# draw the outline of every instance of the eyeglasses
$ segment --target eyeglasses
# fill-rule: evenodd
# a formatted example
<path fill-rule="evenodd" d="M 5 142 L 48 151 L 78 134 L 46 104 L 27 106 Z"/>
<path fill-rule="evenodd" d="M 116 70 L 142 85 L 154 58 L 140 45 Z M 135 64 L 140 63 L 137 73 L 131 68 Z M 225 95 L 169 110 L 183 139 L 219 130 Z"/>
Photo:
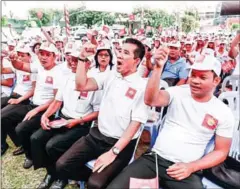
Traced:
<path fill-rule="evenodd" d="M 103 57 L 108 58 L 109 56 L 109 54 L 98 54 L 99 57 Z"/>

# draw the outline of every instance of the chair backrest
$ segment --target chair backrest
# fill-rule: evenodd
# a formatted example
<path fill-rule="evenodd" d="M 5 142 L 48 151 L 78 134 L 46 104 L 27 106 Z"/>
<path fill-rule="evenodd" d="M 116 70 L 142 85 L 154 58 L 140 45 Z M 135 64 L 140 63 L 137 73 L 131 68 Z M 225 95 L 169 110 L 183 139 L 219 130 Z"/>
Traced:
<path fill-rule="evenodd" d="M 227 77 L 223 80 L 222 87 L 222 92 L 228 91 L 226 89 L 226 87 L 228 83 L 232 85 L 232 91 L 239 91 L 240 85 L 240 75 L 232 75 Z"/>
<path fill-rule="evenodd" d="M 227 101 L 227 104 L 232 111 L 235 117 L 235 118 L 239 118 L 239 91 L 228 91 L 221 93 L 219 97 L 218 98 L 223 101 Z"/>

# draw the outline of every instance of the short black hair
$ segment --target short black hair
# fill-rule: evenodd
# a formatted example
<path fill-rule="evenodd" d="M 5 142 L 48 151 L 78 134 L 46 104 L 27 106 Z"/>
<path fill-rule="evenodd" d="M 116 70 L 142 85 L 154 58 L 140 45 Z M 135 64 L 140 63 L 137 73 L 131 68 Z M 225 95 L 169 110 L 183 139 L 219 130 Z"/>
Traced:
<path fill-rule="evenodd" d="M 134 52 L 134 58 L 137 59 L 135 58 L 140 58 L 142 60 L 145 54 L 145 47 L 139 40 L 132 38 L 127 38 L 125 41 L 125 43 L 128 43 L 136 45 L 137 47 Z"/>

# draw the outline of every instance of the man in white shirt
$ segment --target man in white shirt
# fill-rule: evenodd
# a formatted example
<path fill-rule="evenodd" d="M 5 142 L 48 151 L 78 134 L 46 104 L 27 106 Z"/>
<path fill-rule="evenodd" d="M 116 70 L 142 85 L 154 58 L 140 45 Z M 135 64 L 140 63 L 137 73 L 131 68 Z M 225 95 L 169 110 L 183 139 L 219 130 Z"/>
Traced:
<path fill-rule="evenodd" d="M 15 110 L 7 113 L 1 117 L 2 125 L 7 125 L 12 132 L 16 132 L 18 138 L 20 142 L 24 149 L 26 157 L 23 167 L 27 169 L 32 166 L 31 156 L 30 139 L 31 134 L 40 127 L 40 122 L 41 116 L 51 103 L 52 102 L 57 91 L 59 86 L 61 74 L 61 70 L 56 66 L 55 61 L 56 56 L 55 54 L 56 50 L 53 44 L 46 43 L 41 45 L 39 52 L 39 59 L 42 65 L 34 64 L 30 64 L 24 63 L 19 60 L 17 56 L 13 54 L 10 58 L 15 69 L 16 69 L 31 73 L 37 73 L 37 79 L 33 97 L 30 104 L 18 106 Z"/>
<path fill-rule="evenodd" d="M 12 111 L 14 111 L 14 113 L 17 106 L 25 105 L 29 104 L 29 98 L 33 96 L 36 80 L 36 74 L 32 74 L 18 70 L 13 69 L 11 62 L 8 68 L 3 68 L 2 70 L 3 72 L 7 72 L 10 74 L 16 75 L 16 79 L 14 89 L 12 93 L 9 97 L 5 97 L 1 98 L 1 112 L 2 116 L 4 116 Z M 20 144 L 15 133 L 16 132 L 11 132 L 12 129 L 7 125 L 2 125 L 1 131 L 1 141 L 2 147 L 4 144 L 7 148 L 8 145 L 6 141 L 7 134 L 8 134 L 15 145 L 19 148 Z M 31 63 L 30 48 L 25 45 L 26 46 L 21 46 L 17 48 L 17 52 L 19 60 L 29 64 Z M 24 152 L 21 148 L 14 151 L 12 155 L 18 155 Z M 0 149 L 2 150 L 2 154 L 3 156 L 4 149 Z"/>
<path fill-rule="evenodd" d="M 56 164 L 57 176 L 63 179 L 70 179 L 79 180 L 88 179 L 88 188 L 105 188 L 108 183 L 127 165 L 132 157 L 141 124 L 147 121 L 149 108 L 144 103 L 144 94 L 146 83 L 146 81 L 137 74 L 137 66 L 141 61 L 145 53 L 144 45 L 138 40 L 129 38 L 124 42 L 122 53 L 118 54 L 117 68 L 117 72 L 112 72 L 106 75 L 99 73 L 98 75 L 88 78 L 86 75 L 84 61 L 79 61 L 77 72 L 76 86 L 79 91 L 88 91 L 103 90 L 103 96 L 99 111 L 98 123 L 98 127 L 94 127 L 90 129 L 90 133 L 76 142 L 65 154 L 59 158 Z M 97 158 L 92 174 L 89 175 L 89 169 L 87 171 L 84 163 Z"/>
<path fill-rule="evenodd" d="M 63 186 L 67 184 L 69 180 L 58 180 L 55 174 L 55 164 L 58 158 L 67 150 L 71 147 L 71 145 L 83 136 L 87 135 L 93 120 L 97 119 L 100 104 L 102 95 L 101 95 L 100 91 L 80 92 L 75 89 L 76 70 L 77 68 L 79 52 L 74 52 L 69 55 L 73 58 L 70 65 L 72 72 L 68 77 L 66 81 L 59 89 L 54 100 L 47 110 L 42 116 L 41 121 L 41 125 L 42 127 L 32 134 L 31 139 L 32 157 L 33 161 L 34 169 L 45 168 L 47 169 L 47 173 L 44 179 L 39 186 L 38 189 L 42 189 L 50 187 L 54 180 L 56 180 L 55 184 L 60 184 Z M 63 124 L 61 128 L 55 127 L 49 123 L 52 123 L 49 121 L 58 120 L 52 115 L 59 110 L 60 112 L 58 117 L 68 121 Z M 86 71 L 88 70 L 91 62 L 87 61 L 86 65 L 87 67 Z M 61 108 L 62 104 L 64 106 Z"/>
<path fill-rule="evenodd" d="M 168 106 L 168 110 L 166 114 L 165 120 L 159 133 L 151 153 L 144 155 L 128 166 L 108 187 L 109 189 L 120 188 L 128 188 L 130 178 L 135 178 L 148 179 L 156 177 L 156 170 L 155 153 L 157 154 L 158 162 L 158 175 L 161 188 L 185 189 L 204 189 L 201 181 L 202 175 L 202 170 L 218 165 L 226 159 L 230 148 L 234 124 L 234 117 L 230 109 L 221 101 L 213 95 L 214 88 L 219 84 L 220 80 L 221 65 L 216 58 L 211 56 L 207 57 L 201 57 L 197 59 L 191 68 L 190 77 L 190 84 L 181 86 L 173 87 L 163 90 L 158 89 L 160 77 L 168 54 L 167 49 L 160 49 L 155 56 L 156 66 L 150 79 L 149 79 L 145 95 L 145 103 L 152 106 Z M 214 136 L 215 146 L 212 152 L 205 154 L 206 147 Z"/>

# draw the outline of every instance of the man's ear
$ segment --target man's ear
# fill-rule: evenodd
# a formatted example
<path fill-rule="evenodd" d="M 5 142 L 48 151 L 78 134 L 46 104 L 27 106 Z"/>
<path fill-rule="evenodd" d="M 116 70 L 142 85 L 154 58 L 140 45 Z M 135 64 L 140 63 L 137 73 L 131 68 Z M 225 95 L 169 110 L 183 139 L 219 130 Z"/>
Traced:
<path fill-rule="evenodd" d="M 134 58 L 135 64 L 139 65 L 141 63 L 141 59 L 140 58 L 136 58 L 135 60 Z"/>
<path fill-rule="evenodd" d="M 217 86 L 218 86 L 221 81 L 221 77 L 215 77 L 214 80 L 214 85 Z"/>

